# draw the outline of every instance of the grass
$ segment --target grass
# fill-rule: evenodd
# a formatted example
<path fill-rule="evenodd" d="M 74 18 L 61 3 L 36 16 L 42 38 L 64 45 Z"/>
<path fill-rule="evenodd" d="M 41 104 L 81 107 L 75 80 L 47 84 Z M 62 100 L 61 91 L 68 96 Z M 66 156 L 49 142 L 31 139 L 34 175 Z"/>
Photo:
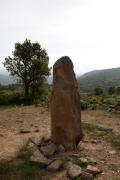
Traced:
<path fill-rule="evenodd" d="M 26 159 L 24 160 L 29 161 L 31 156 L 31 152 L 28 146 L 29 146 L 29 141 L 25 141 L 22 145 L 18 153 L 18 157 L 21 158 Z"/>
<path fill-rule="evenodd" d="M 103 139 L 111 143 L 113 147 L 117 150 L 120 150 L 120 134 L 118 134 L 118 135 L 113 132 L 104 131 L 99 129 L 99 128 L 96 127 L 91 125 L 92 124 L 83 124 L 83 130 L 86 134 L 90 134 L 89 135 L 94 137 L 98 139 Z"/>
<path fill-rule="evenodd" d="M 79 143 L 77 146 L 77 150 L 79 151 L 81 155 L 86 155 L 87 150 Z"/>
<path fill-rule="evenodd" d="M 120 150 L 120 134 L 118 135 L 111 133 L 110 132 L 106 138 L 112 145 L 114 147 L 118 150 Z"/>
<path fill-rule="evenodd" d="M 0 175 L 8 174 L 10 171 L 10 167 L 9 163 L 5 160 L 0 160 Z"/>
<path fill-rule="evenodd" d="M 61 170 L 66 168 L 68 162 L 69 162 L 68 158 L 64 158 L 66 159 L 63 159 L 60 167 Z"/>
<path fill-rule="evenodd" d="M 95 137 L 100 138 L 102 138 L 109 132 L 101 130 L 100 128 L 95 126 L 91 124 L 83 124 L 82 127 L 83 127 L 83 131 L 88 134 Z"/>
<path fill-rule="evenodd" d="M 77 158 L 74 162 L 75 164 L 79 166 L 84 168 L 88 166 L 87 165 L 90 163 L 86 162 L 82 162 L 78 159 Z"/>
<path fill-rule="evenodd" d="M 0 163 L 0 180 L 6 180 L 10 179 L 8 180 L 17 179 L 30 180 L 35 178 L 36 177 L 41 178 L 39 177 L 44 176 L 48 173 L 43 169 L 41 169 L 41 167 L 37 164 L 34 163 L 34 164 L 29 161 L 25 162 L 24 162 L 21 164 L 16 165 L 16 164 L 1 160 Z"/>
<path fill-rule="evenodd" d="M 39 166 L 31 163 L 32 162 L 28 162 L 23 164 L 19 167 L 18 166 L 18 170 L 20 175 L 21 176 L 26 179 L 31 179 L 39 174 L 40 170 L 41 170 Z"/>

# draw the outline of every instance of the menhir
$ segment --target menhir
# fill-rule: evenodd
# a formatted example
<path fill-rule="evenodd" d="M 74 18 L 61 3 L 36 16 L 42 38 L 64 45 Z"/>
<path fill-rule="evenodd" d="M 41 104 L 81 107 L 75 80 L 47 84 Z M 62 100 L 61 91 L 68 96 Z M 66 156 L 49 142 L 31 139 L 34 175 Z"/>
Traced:
<path fill-rule="evenodd" d="M 56 62 L 53 67 L 53 86 L 51 104 L 51 121 L 52 139 L 55 143 L 59 145 L 60 144 L 64 145 L 67 150 L 75 150 L 77 143 L 82 139 L 81 120 L 80 96 L 79 94 L 78 87 L 73 68 L 73 64 L 69 57 L 65 56 L 66 57 L 62 57 L 58 60 Z"/>

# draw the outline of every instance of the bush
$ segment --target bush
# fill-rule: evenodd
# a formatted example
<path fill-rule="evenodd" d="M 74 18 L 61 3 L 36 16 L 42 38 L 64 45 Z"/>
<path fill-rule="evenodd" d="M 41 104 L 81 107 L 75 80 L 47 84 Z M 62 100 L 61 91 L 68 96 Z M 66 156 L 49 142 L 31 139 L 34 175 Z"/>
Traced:
<path fill-rule="evenodd" d="M 19 104 L 27 104 L 30 100 L 25 98 L 22 94 L 18 93 L 14 93 L 12 94 L 6 94 L 0 95 L 0 105 L 4 105 Z"/>
<path fill-rule="evenodd" d="M 81 105 L 81 109 L 84 110 L 86 110 L 88 107 L 88 103 L 86 101 L 82 100 L 80 101 Z"/>
<path fill-rule="evenodd" d="M 15 86 L 16 85 L 8 86 L 4 86 L 4 89 L 0 90 L 0 105 L 12 105 L 10 104 L 18 105 L 23 104 L 27 105 L 25 104 L 30 104 L 44 102 L 46 105 L 49 101 L 50 97 L 50 90 L 47 84 L 45 85 L 41 85 L 43 86 L 39 87 L 39 94 L 37 91 L 37 94 L 33 96 L 32 95 L 31 93 L 29 96 L 25 97 L 24 94 L 22 87 L 17 85 Z"/>
<path fill-rule="evenodd" d="M 10 167 L 9 163 L 5 160 L 0 160 L 0 175 L 8 174 L 10 171 Z"/>
<path fill-rule="evenodd" d="M 103 89 L 98 87 L 99 88 L 95 88 L 94 90 L 94 94 L 97 96 L 99 96 L 103 94 Z"/>

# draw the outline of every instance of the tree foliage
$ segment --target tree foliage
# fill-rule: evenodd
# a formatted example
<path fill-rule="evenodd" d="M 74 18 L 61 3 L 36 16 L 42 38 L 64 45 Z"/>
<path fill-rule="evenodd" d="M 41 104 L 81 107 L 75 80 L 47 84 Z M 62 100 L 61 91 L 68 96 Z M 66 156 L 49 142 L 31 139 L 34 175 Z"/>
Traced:
<path fill-rule="evenodd" d="M 46 78 L 50 73 L 50 68 L 48 68 L 49 58 L 47 53 L 45 49 L 42 49 L 39 43 L 37 42 L 33 43 L 32 44 L 30 40 L 27 39 L 22 43 L 17 42 L 15 45 L 15 49 L 13 52 L 13 57 L 8 56 L 10 57 L 5 58 L 4 65 L 8 71 L 9 71 L 12 76 L 15 76 L 23 83 L 25 91 L 25 96 L 29 96 L 31 92 L 34 96 L 34 91 L 37 91 L 37 87 L 41 85 L 45 82 Z"/>
<path fill-rule="evenodd" d="M 103 89 L 98 87 L 99 88 L 95 88 L 94 90 L 94 94 L 98 96 L 103 94 Z"/>
<path fill-rule="evenodd" d="M 118 87 L 116 87 L 116 94 L 119 95 L 120 95 L 120 86 Z"/>
<path fill-rule="evenodd" d="M 115 87 L 110 87 L 108 90 L 109 95 L 111 95 L 115 93 Z"/>

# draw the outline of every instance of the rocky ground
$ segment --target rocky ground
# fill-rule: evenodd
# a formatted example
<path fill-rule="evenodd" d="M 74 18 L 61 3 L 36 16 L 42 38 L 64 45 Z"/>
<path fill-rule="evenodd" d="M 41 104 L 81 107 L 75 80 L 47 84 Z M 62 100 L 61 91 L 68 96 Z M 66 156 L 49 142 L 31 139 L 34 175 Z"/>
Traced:
<path fill-rule="evenodd" d="M 87 159 L 88 163 L 87 165 L 91 165 L 92 160 L 92 166 L 96 167 L 103 172 L 94 178 L 100 180 L 119 180 L 120 178 L 120 139 L 119 141 L 120 136 L 116 133 L 120 132 L 120 114 L 114 114 L 109 112 L 101 111 L 92 111 L 83 111 L 82 116 L 83 122 L 86 121 L 92 124 L 102 125 L 106 128 L 112 128 L 114 131 L 101 130 L 91 125 L 86 125 L 83 123 L 84 138 L 79 147 L 78 146 L 79 151 L 73 152 L 80 155 L 80 157 Z M 10 160 L 10 164 L 11 163 L 19 165 L 23 160 L 16 158 L 21 150 L 19 149 L 25 150 L 26 146 L 26 142 L 30 139 L 34 142 L 38 142 L 42 138 L 46 139 L 50 137 L 50 113 L 47 108 L 32 106 L 20 106 L 18 107 L 1 107 L 0 110 L 0 159 Z M 69 179 L 67 174 L 66 168 L 63 168 L 56 172 L 52 172 L 49 170 L 42 169 L 40 174 L 36 176 L 32 176 L 33 174 L 28 173 L 30 171 L 36 172 L 34 168 L 29 170 L 30 167 L 24 165 L 24 168 L 22 167 L 23 174 L 26 175 L 26 170 L 28 176 L 29 174 L 32 179 L 47 179 L 56 180 L 61 179 L 66 180 L 64 179 Z M 6 172 L 3 164 L 5 163 L 0 163 L 0 174 L 2 171 L 3 175 L 1 177 L 4 179 L 15 179 L 14 173 L 9 176 L 4 175 L 3 171 Z M 80 165 L 77 159 L 74 164 Z M 63 161 L 62 164 L 66 164 Z M 80 179 L 81 177 L 76 178 Z"/>

